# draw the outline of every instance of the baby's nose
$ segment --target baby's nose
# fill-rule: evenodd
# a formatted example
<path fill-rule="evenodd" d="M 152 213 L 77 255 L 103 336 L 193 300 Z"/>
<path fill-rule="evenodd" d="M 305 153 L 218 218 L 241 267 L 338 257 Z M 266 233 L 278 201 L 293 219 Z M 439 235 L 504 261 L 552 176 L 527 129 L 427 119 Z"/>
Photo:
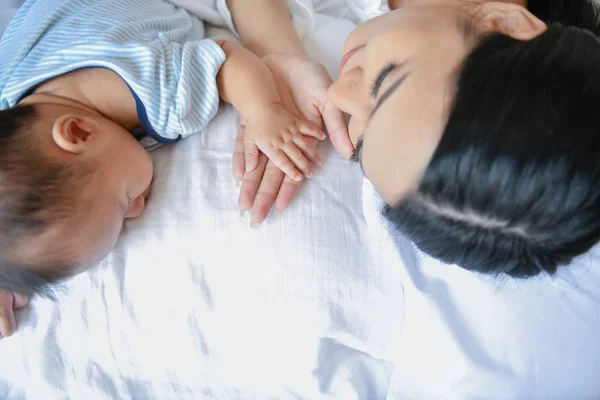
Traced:
<path fill-rule="evenodd" d="M 143 198 L 146 200 L 148 199 L 151 193 L 152 187 L 152 181 L 149 186 L 146 188 L 142 194 Z"/>
<path fill-rule="evenodd" d="M 145 198 L 141 195 L 140 195 L 132 202 L 125 214 L 125 218 L 128 219 L 136 218 L 140 216 L 143 212 L 145 208 Z"/>

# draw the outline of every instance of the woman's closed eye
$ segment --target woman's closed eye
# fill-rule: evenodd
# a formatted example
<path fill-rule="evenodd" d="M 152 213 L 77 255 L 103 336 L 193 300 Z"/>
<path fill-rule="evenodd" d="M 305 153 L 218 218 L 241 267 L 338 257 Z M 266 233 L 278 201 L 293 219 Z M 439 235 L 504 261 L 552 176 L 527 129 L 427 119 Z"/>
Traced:
<path fill-rule="evenodd" d="M 399 67 L 399 65 L 395 63 L 389 63 L 382 69 L 375 79 L 371 85 L 370 93 L 371 97 L 376 98 L 383 83 L 388 75 Z M 360 137 L 355 144 L 351 159 L 352 162 L 356 163 L 360 163 L 360 154 L 362 147 L 364 138 Z"/>
<path fill-rule="evenodd" d="M 388 75 L 398 67 L 398 65 L 394 63 L 389 63 L 382 69 L 375 79 L 371 85 L 370 93 L 371 97 L 376 98 L 380 88 L 383 83 Z"/>
<path fill-rule="evenodd" d="M 403 84 L 405 80 L 409 75 L 411 71 L 407 71 L 399 78 L 387 88 L 383 94 L 379 98 L 368 119 L 369 121 L 376 112 L 398 88 Z M 383 69 L 377 76 L 371 88 L 371 97 L 376 99 L 382 86 L 384 82 L 391 72 L 403 67 L 406 63 L 400 64 L 390 64 Z"/>

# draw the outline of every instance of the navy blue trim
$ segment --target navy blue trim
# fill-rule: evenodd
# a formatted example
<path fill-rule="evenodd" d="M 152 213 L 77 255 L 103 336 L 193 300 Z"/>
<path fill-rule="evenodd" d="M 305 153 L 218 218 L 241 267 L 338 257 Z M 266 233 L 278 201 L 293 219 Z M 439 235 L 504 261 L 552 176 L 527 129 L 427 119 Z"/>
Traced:
<path fill-rule="evenodd" d="M 175 143 L 181 140 L 181 135 L 174 139 L 168 139 L 163 137 L 154 130 L 148 118 L 146 110 L 144 105 L 132 88 L 127 84 L 134 98 L 136 103 L 136 107 L 138 118 L 140 122 L 146 133 L 156 141 L 160 143 L 166 144 Z"/>

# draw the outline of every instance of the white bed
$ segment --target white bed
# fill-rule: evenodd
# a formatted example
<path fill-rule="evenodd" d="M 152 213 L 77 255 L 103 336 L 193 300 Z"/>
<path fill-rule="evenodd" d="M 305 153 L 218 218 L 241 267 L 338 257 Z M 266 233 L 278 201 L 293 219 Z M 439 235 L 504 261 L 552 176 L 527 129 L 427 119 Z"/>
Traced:
<path fill-rule="evenodd" d="M 153 153 L 156 170 L 154 193 L 144 217 L 128 225 L 117 248 L 99 267 L 70 281 L 58 295 L 58 302 L 38 299 L 18 315 L 19 329 L 15 336 L 0 341 L 0 398 L 17 399 L 521 399 L 600 399 L 600 271 L 597 250 L 583 257 L 553 280 L 546 277 L 525 282 L 481 277 L 454 267 L 444 266 L 420 254 L 401 237 L 392 237 L 377 212 L 377 199 L 359 171 L 323 145 L 328 162 L 285 213 L 272 215 L 258 230 L 250 229 L 248 219 L 240 216 L 236 206 L 237 189 L 231 176 L 230 157 L 238 116 L 226 106 L 204 132 L 173 146 L 162 148 Z M 344 38 L 353 26 L 347 21 L 319 16 L 317 27 L 305 41 L 311 53 L 334 71 Z M 11 8 L 2 6 L 0 22 Z"/>

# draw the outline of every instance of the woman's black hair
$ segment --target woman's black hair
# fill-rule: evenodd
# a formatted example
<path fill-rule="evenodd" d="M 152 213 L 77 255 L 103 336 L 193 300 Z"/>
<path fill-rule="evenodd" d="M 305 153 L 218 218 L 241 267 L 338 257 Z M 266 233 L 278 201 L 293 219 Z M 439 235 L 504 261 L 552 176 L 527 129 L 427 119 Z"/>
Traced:
<path fill-rule="evenodd" d="M 385 207 L 383 214 L 424 252 L 448 264 L 456 264 L 466 269 L 493 274 L 505 273 L 515 277 L 531 277 L 543 272 L 554 274 L 560 265 L 567 264 L 596 244 L 600 238 L 600 80 L 600 30 L 598 7 L 590 0 L 530 0 L 529 10 L 550 25 L 547 31 L 530 41 L 519 41 L 500 34 L 485 37 L 468 56 L 458 77 L 455 99 L 443 136 L 416 192 L 403 199 L 398 205 Z"/>

